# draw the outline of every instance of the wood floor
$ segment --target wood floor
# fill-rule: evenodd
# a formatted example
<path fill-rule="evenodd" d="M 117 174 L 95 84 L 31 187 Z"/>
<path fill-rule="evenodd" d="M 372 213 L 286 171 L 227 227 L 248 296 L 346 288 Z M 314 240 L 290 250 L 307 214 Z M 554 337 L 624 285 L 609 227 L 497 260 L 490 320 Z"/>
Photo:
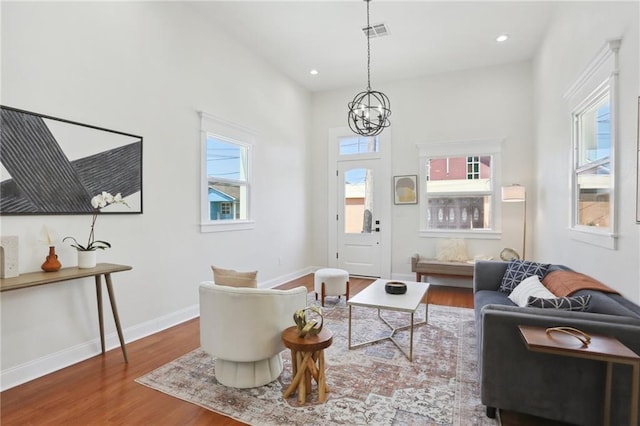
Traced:
<path fill-rule="evenodd" d="M 194 319 L 143 339 L 127 344 L 129 363 L 125 364 L 118 348 L 35 380 L 0 393 L 0 422 L 3 426 L 24 425 L 215 425 L 241 425 L 241 423 L 135 383 L 135 379 L 199 347 L 199 319 Z M 428 303 L 473 308 L 473 297 L 470 289 L 431 286 Z M 511 413 L 502 413 L 503 426 L 561 425 L 561 424 Z M 351 278 L 350 283 L 351 295 L 355 294 L 367 286 L 372 280 L 357 278 Z M 313 286 L 313 276 L 309 275 L 286 284 L 280 288 L 289 288 L 304 284 L 310 290 Z"/>

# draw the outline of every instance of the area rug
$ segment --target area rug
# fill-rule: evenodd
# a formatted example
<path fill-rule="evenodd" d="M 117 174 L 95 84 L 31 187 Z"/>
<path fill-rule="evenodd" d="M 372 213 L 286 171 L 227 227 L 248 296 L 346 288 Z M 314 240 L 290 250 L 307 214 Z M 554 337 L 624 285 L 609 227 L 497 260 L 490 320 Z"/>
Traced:
<path fill-rule="evenodd" d="M 318 403 L 316 385 L 303 406 L 298 404 L 295 394 L 287 400 L 283 399 L 283 392 L 291 381 L 291 359 L 288 349 L 282 352 L 285 369 L 279 379 L 265 386 L 249 389 L 232 389 L 217 383 L 214 372 L 215 360 L 199 349 L 185 355 L 137 379 L 138 383 L 251 425 L 478 425 L 497 425 L 500 421 L 486 417 L 484 406 L 480 404 L 477 374 L 474 316 L 472 309 L 429 305 L 428 324 L 417 327 L 414 332 L 414 361 L 410 362 L 396 346 L 388 340 L 348 351 L 348 307 L 342 301 L 326 299 L 324 311 L 324 324 L 333 334 L 333 344 L 325 352 L 327 383 L 330 389 L 325 403 Z M 376 309 L 353 307 L 353 344 L 388 335 L 388 327 L 378 319 Z M 396 326 L 408 324 L 409 314 L 382 311 L 385 317 Z M 408 330 L 396 334 L 396 339 L 408 346 Z M 416 322 L 424 318 L 425 310 L 423 304 L 417 311 Z M 311 295 L 308 304 L 318 304 Z"/>

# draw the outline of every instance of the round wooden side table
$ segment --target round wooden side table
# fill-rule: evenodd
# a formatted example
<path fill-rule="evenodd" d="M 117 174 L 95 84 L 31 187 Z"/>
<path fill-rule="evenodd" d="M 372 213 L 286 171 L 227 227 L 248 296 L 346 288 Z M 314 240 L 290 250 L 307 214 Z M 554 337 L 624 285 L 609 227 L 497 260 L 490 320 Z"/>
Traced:
<path fill-rule="evenodd" d="M 312 378 L 316 381 L 318 388 L 318 398 L 320 402 L 324 402 L 326 398 L 326 392 L 329 392 L 329 388 L 326 383 L 324 353 L 324 349 L 328 348 L 332 343 L 332 332 L 324 327 L 319 334 L 314 336 L 307 335 L 306 337 L 302 338 L 297 335 L 297 326 L 292 326 L 283 331 L 282 338 L 284 345 L 291 350 L 292 370 L 292 382 L 288 387 L 284 393 L 284 399 L 288 398 L 297 388 L 298 394 L 298 401 L 303 405 L 306 401 L 306 395 L 311 392 Z"/>

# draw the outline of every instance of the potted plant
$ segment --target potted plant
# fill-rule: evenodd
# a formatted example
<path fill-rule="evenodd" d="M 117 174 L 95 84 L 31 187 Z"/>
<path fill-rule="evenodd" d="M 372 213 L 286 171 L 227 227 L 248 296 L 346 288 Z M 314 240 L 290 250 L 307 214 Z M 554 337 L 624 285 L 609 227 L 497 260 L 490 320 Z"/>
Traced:
<path fill-rule="evenodd" d="M 63 242 L 69 239 L 73 241 L 72 247 L 76 248 L 78 253 L 78 268 L 91 268 L 96 266 L 96 250 L 103 250 L 112 246 L 109 242 L 95 239 L 95 224 L 99 213 L 101 209 L 111 204 L 123 204 L 128 207 L 128 205 L 119 192 L 114 196 L 108 192 L 103 192 L 92 198 L 91 203 L 94 209 L 88 241 L 85 245 L 80 244 L 74 237 L 68 236 L 63 239 Z"/>

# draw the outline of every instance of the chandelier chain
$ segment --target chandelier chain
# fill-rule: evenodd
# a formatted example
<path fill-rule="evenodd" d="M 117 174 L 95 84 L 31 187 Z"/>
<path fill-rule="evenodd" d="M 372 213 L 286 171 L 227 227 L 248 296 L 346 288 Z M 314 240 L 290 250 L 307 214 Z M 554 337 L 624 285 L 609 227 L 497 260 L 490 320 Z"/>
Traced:
<path fill-rule="evenodd" d="M 370 14 L 369 9 L 370 1 L 372 0 L 365 0 L 367 5 L 367 61 L 367 75 L 368 81 L 367 90 L 371 90 L 370 79 L 370 42 L 371 34 L 372 30 L 370 24 Z"/>
<path fill-rule="evenodd" d="M 367 5 L 367 25 L 366 29 L 367 45 L 367 89 L 357 94 L 348 105 L 349 110 L 348 117 L 349 126 L 352 131 L 357 134 L 368 137 L 376 136 L 382 132 L 385 128 L 390 126 L 389 117 L 391 113 L 389 99 L 384 93 L 372 90 L 370 82 L 370 68 L 371 58 L 370 39 L 372 34 L 372 30 L 370 22 L 370 4 L 371 0 L 364 0 Z"/>

